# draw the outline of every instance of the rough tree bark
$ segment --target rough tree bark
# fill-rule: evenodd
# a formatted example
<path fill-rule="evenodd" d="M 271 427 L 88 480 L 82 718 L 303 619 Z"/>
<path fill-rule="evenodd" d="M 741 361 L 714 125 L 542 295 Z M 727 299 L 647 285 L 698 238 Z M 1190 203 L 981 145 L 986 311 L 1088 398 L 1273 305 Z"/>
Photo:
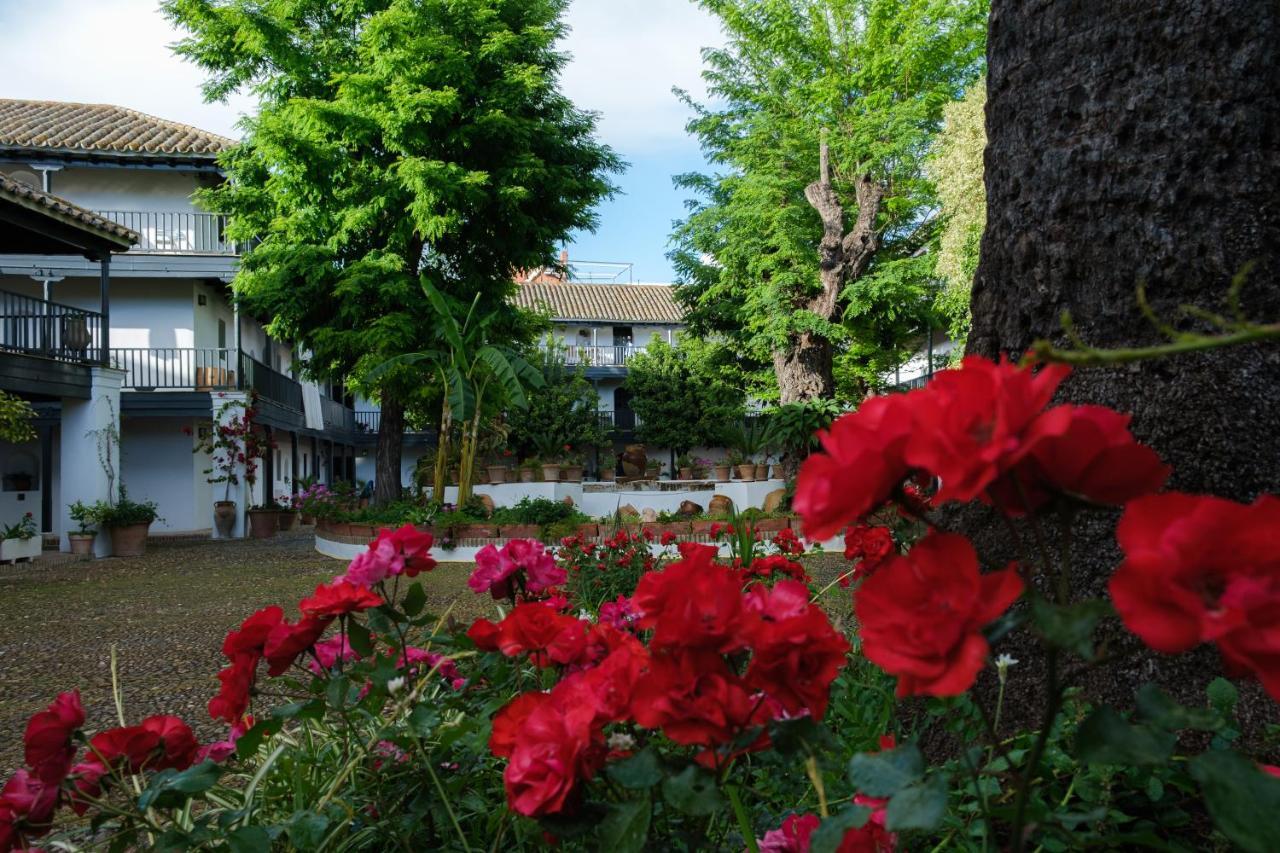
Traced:
<path fill-rule="evenodd" d="M 377 444 L 375 454 L 375 478 L 372 502 L 374 506 L 382 506 L 397 501 L 401 498 L 401 466 L 405 408 L 405 404 L 385 394 L 382 400 Z"/>
<path fill-rule="evenodd" d="M 825 141 L 820 144 L 820 167 L 818 180 L 806 187 L 805 197 L 823 221 L 823 236 L 819 245 L 819 271 L 822 291 L 804 303 L 803 308 L 828 322 L 834 318 L 841 289 L 864 273 L 879 246 L 879 238 L 875 225 L 884 192 L 882 186 L 868 174 L 860 175 L 855 186 L 857 216 L 852 228 L 846 233 L 844 206 L 831 183 L 828 146 Z M 834 396 L 833 353 L 831 342 L 822 336 L 807 331 L 793 335 L 786 348 L 773 354 L 774 367 L 782 404 Z"/>
<path fill-rule="evenodd" d="M 1222 312 L 1229 282 L 1249 261 L 1255 265 L 1243 293 L 1244 312 L 1256 322 L 1280 320 L 1280 5 L 1273 0 L 1117 0 L 1099 4 L 1062 0 L 993 0 L 990 16 L 986 172 L 988 220 L 972 294 L 973 327 L 968 349 L 986 356 L 1021 352 L 1037 338 L 1061 339 L 1060 313 L 1068 308 L 1084 341 L 1097 346 L 1148 344 L 1161 340 L 1135 304 L 1135 287 L 1142 281 L 1155 312 L 1170 320 L 1184 303 Z M 1280 419 L 1280 347 L 1253 346 L 1111 368 L 1080 369 L 1063 385 L 1060 400 L 1103 404 L 1134 415 L 1133 430 L 1176 469 L 1169 488 L 1246 500 L 1280 489 L 1280 445 L 1273 432 Z M 1203 686 L 1221 670 L 1215 653 L 1205 648 L 1192 655 L 1169 659 L 1150 654 L 1101 673 L 1086 687 L 1108 701 L 1127 705 L 1137 684 L 1154 679 L 1184 698 L 1203 701 Z M 1119 559 L 1113 515 L 1098 519 L 1077 536 L 1074 587 L 1081 596 L 1100 594 Z M 1008 537 L 990 513 L 964 517 L 963 526 L 988 554 L 997 554 Z M 1245 701 L 1240 704 L 1253 729 L 1274 703 Z M 1032 708 L 1036 698 L 1014 694 L 1005 709 Z"/>

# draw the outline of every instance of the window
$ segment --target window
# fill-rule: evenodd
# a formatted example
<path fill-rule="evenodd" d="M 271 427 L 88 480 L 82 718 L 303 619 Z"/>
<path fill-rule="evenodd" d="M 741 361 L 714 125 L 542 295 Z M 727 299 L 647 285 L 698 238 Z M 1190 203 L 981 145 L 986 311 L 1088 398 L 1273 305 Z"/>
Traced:
<path fill-rule="evenodd" d="M 217 324 L 217 347 L 224 350 L 227 346 L 226 324 L 223 319 L 218 319 Z"/>

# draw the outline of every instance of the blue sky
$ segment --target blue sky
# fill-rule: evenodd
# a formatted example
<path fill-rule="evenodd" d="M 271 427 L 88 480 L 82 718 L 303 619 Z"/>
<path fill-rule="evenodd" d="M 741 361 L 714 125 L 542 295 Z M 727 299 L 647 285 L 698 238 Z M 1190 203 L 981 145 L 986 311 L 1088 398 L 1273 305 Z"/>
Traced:
<path fill-rule="evenodd" d="M 721 41 L 716 23 L 689 0 L 573 0 L 567 19 L 573 30 L 564 47 L 574 56 L 564 75 L 563 88 L 581 107 L 601 112 L 601 137 L 632 165 L 616 181 L 623 193 L 601 207 L 598 233 L 576 235 L 569 247 L 571 258 L 634 263 L 637 281 L 670 281 L 671 271 L 665 256 L 672 220 L 683 216 L 683 194 L 672 188 L 671 175 L 704 167 L 697 145 L 682 130 L 688 112 L 670 92 L 675 85 L 701 96 L 700 49 Z M 236 118 L 253 107 L 246 98 L 233 99 L 227 104 L 203 104 L 198 89 L 202 73 L 174 57 L 166 47 L 179 36 L 157 11 L 157 0 L 0 0 L 0 97 L 114 103 L 235 137 Z M 51 48 L 63 61 L 49 61 Z"/>

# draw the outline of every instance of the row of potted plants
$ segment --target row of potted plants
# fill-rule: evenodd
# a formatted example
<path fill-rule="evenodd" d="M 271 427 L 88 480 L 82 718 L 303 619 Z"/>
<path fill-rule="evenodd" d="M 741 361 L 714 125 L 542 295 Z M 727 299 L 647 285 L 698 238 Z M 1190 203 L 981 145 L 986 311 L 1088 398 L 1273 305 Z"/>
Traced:
<path fill-rule="evenodd" d="M 769 480 L 770 466 L 768 462 L 756 462 L 749 459 L 736 449 L 731 449 L 726 452 L 726 459 L 719 461 L 690 457 L 687 453 L 676 458 L 677 479 L 682 480 L 706 479 L 709 473 L 716 482 L 729 482 L 735 473 L 739 480 L 746 482 Z"/>
<path fill-rule="evenodd" d="M 77 524 L 77 530 L 68 534 L 72 554 L 84 557 L 92 556 L 94 542 L 100 529 L 108 534 L 111 555 L 121 557 L 144 555 L 150 525 L 159 518 L 157 503 L 150 501 L 133 501 L 122 484 L 118 500 L 113 503 L 101 499 L 89 504 L 79 501 L 69 505 L 69 515 Z"/>

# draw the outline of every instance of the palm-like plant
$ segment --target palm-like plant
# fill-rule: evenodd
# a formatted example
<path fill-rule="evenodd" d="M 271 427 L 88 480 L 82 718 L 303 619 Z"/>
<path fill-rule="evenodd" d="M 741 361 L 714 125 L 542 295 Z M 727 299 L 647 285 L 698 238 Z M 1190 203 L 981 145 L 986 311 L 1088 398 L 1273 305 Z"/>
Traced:
<path fill-rule="evenodd" d="M 476 311 L 479 294 L 463 312 L 460 304 L 449 300 L 427 281 L 422 286 L 437 318 L 438 344 L 433 350 L 404 354 L 381 364 L 375 373 L 379 374 L 398 365 L 429 364 L 444 392 L 433 482 L 433 495 L 438 500 L 444 494 L 454 422 L 461 426 L 458 505 L 464 504 L 470 497 L 481 423 L 487 403 L 525 408 L 528 404 L 524 389 L 542 387 L 542 374 L 511 348 L 490 342 L 488 334 L 494 315 L 479 316 Z"/>

